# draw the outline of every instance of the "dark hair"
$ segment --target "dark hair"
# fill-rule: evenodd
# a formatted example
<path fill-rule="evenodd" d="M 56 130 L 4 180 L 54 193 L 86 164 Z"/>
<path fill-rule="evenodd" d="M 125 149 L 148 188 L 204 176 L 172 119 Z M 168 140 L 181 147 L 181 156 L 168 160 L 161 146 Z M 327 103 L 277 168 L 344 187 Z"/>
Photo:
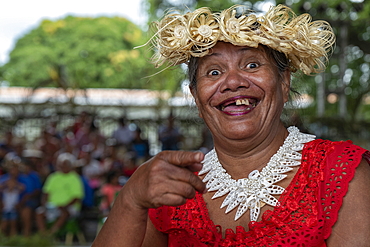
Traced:
<path fill-rule="evenodd" d="M 108 183 L 112 183 L 110 182 L 114 179 L 113 178 L 121 176 L 120 175 L 118 171 L 109 171 L 106 177 L 107 184 Z"/>
<path fill-rule="evenodd" d="M 278 69 L 279 74 L 282 78 L 283 72 L 284 72 L 288 69 L 290 69 L 289 59 L 286 56 L 286 55 L 280 52 L 266 46 L 265 45 L 261 45 L 261 46 L 268 56 L 270 58 L 274 60 Z M 197 84 L 196 77 L 198 68 L 198 64 L 199 58 L 197 57 L 191 57 L 188 64 L 188 72 L 189 84 L 190 88 L 195 89 L 196 89 L 196 82 Z"/>

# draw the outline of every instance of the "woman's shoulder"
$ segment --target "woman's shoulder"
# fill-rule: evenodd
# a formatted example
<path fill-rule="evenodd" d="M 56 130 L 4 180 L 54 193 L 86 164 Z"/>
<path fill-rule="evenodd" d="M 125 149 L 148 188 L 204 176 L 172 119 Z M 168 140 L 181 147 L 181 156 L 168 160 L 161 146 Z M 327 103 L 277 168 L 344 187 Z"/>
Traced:
<path fill-rule="evenodd" d="M 360 191 L 364 192 L 364 189 L 370 181 L 370 168 L 368 162 L 370 155 L 369 151 L 355 144 L 351 141 L 333 141 L 317 139 L 308 145 L 307 152 L 309 155 L 312 164 L 317 163 L 321 176 L 320 191 L 321 197 L 320 201 L 325 218 L 324 237 L 327 238 L 331 236 L 332 230 L 337 233 L 340 232 L 343 236 L 343 231 L 348 225 L 341 219 L 346 218 L 348 224 L 348 214 L 344 213 L 339 214 L 339 212 L 345 212 L 353 210 L 359 206 L 352 197 L 361 194 Z M 366 201 L 365 196 L 361 198 Z M 320 159 L 322 162 L 315 162 Z M 337 227 L 334 231 L 334 225 Z"/>
<path fill-rule="evenodd" d="M 369 232 L 370 230 L 370 212 L 367 207 L 370 203 L 370 192 L 368 188 L 370 181 L 370 171 L 369 160 L 364 157 L 359 160 L 354 169 L 343 170 L 341 174 L 351 173 L 351 180 L 347 183 L 337 183 L 337 187 L 341 188 L 344 187 L 343 199 L 336 202 L 336 206 L 341 208 L 338 215 L 332 222 L 333 226 L 332 232 L 335 234 L 332 234 L 328 241 L 328 246 L 351 246 L 367 246 L 370 240 Z M 365 152 L 365 156 L 367 156 L 369 152 Z M 355 169 L 355 173 L 351 171 Z M 339 176 L 334 177 L 339 179 Z"/>
<path fill-rule="evenodd" d="M 351 141 L 350 140 L 346 141 L 330 141 L 331 145 L 331 147 L 329 151 L 328 158 L 334 163 L 341 166 L 346 165 L 352 165 L 354 169 L 355 168 L 360 164 L 363 159 L 370 161 L 370 152 L 362 147 L 355 144 Z"/>
<path fill-rule="evenodd" d="M 310 163 L 309 170 L 313 166 L 317 168 L 322 175 L 325 185 L 325 187 L 331 187 L 335 188 L 340 181 L 340 186 L 347 192 L 348 185 L 355 175 L 356 169 L 365 158 L 369 161 L 370 155 L 369 151 L 355 144 L 351 141 L 335 141 L 316 139 L 308 144 L 303 154 L 304 158 Z"/>
<path fill-rule="evenodd" d="M 312 155 L 324 155 L 325 158 L 329 157 L 340 160 L 347 159 L 351 161 L 354 157 L 357 161 L 361 161 L 363 157 L 364 158 L 370 161 L 370 152 L 367 150 L 359 146 L 354 144 L 351 140 L 343 141 L 333 141 L 321 139 L 317 139 L 312 141 L 306 145 L 306 149 L 309 149 L 308 153 Z"/>

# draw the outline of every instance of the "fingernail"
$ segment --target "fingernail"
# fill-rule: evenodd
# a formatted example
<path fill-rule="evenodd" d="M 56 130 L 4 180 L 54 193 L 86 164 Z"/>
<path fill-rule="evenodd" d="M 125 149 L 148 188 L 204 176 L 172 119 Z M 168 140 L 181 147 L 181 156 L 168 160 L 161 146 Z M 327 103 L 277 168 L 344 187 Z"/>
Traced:
<path fill-rule="evenodd" d="M 206 187 L 203 192 L 203 194 L 207 193 L 208 191 L 208 189 Z"/>
<path fill-rule="evenodd" d="M 201 161 L 202 157 L 202 153 L 198 152 L 195 157 L 197 160 Z"/>

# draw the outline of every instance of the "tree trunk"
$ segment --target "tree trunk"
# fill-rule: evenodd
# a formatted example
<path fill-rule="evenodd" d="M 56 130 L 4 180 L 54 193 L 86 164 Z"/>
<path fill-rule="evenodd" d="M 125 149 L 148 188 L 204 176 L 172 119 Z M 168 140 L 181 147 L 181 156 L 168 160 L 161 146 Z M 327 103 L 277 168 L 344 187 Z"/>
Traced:
<path fill-rule="evenodd" d="M 347 53 L 346 49 L 348 44 L 348 24 L 347 22 L 343 22 L 342 26 L 339 30 L 339 44 L 341 53 L 339 57 L 339 59 L 340 79 L 338 81 L 338 85 L 339 103 L 338 112 L 340 117 L 345 118 L 347 117 L 347 98 L 345 92 L 346 85 L 344 81 L 345 72 L 347 68 Z"/>
<path fill-rule="evenodd" d="M 323 117 L 325 113 L 325 104 L 326 100 L 325 85 L 325 73 L 322 73 L 316 76 L 320 78 L 317 78 L 317 91 L 316 95 L 317 109 L 317 117 Z"/>

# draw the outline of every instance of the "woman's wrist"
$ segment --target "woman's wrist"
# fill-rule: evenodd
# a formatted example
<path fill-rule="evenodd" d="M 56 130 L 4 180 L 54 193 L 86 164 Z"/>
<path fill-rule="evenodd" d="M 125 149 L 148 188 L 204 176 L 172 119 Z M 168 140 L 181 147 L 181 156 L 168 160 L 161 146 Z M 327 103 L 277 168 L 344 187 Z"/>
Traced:
<path fill-rule="evenodd" d="M 116 198 L 114 203 L 112 207 L 114 208 L 116 205 L 114 204 L 120 204 L 116 206 L 118 206 L 128 212 L 131 212 L 137 214 L 147 215 L 148 209 L 149 208 L 146 208 L 136 202 L 137 198 L 133 195 L 132 196 L 132 192 L 123 188 Z"/>

